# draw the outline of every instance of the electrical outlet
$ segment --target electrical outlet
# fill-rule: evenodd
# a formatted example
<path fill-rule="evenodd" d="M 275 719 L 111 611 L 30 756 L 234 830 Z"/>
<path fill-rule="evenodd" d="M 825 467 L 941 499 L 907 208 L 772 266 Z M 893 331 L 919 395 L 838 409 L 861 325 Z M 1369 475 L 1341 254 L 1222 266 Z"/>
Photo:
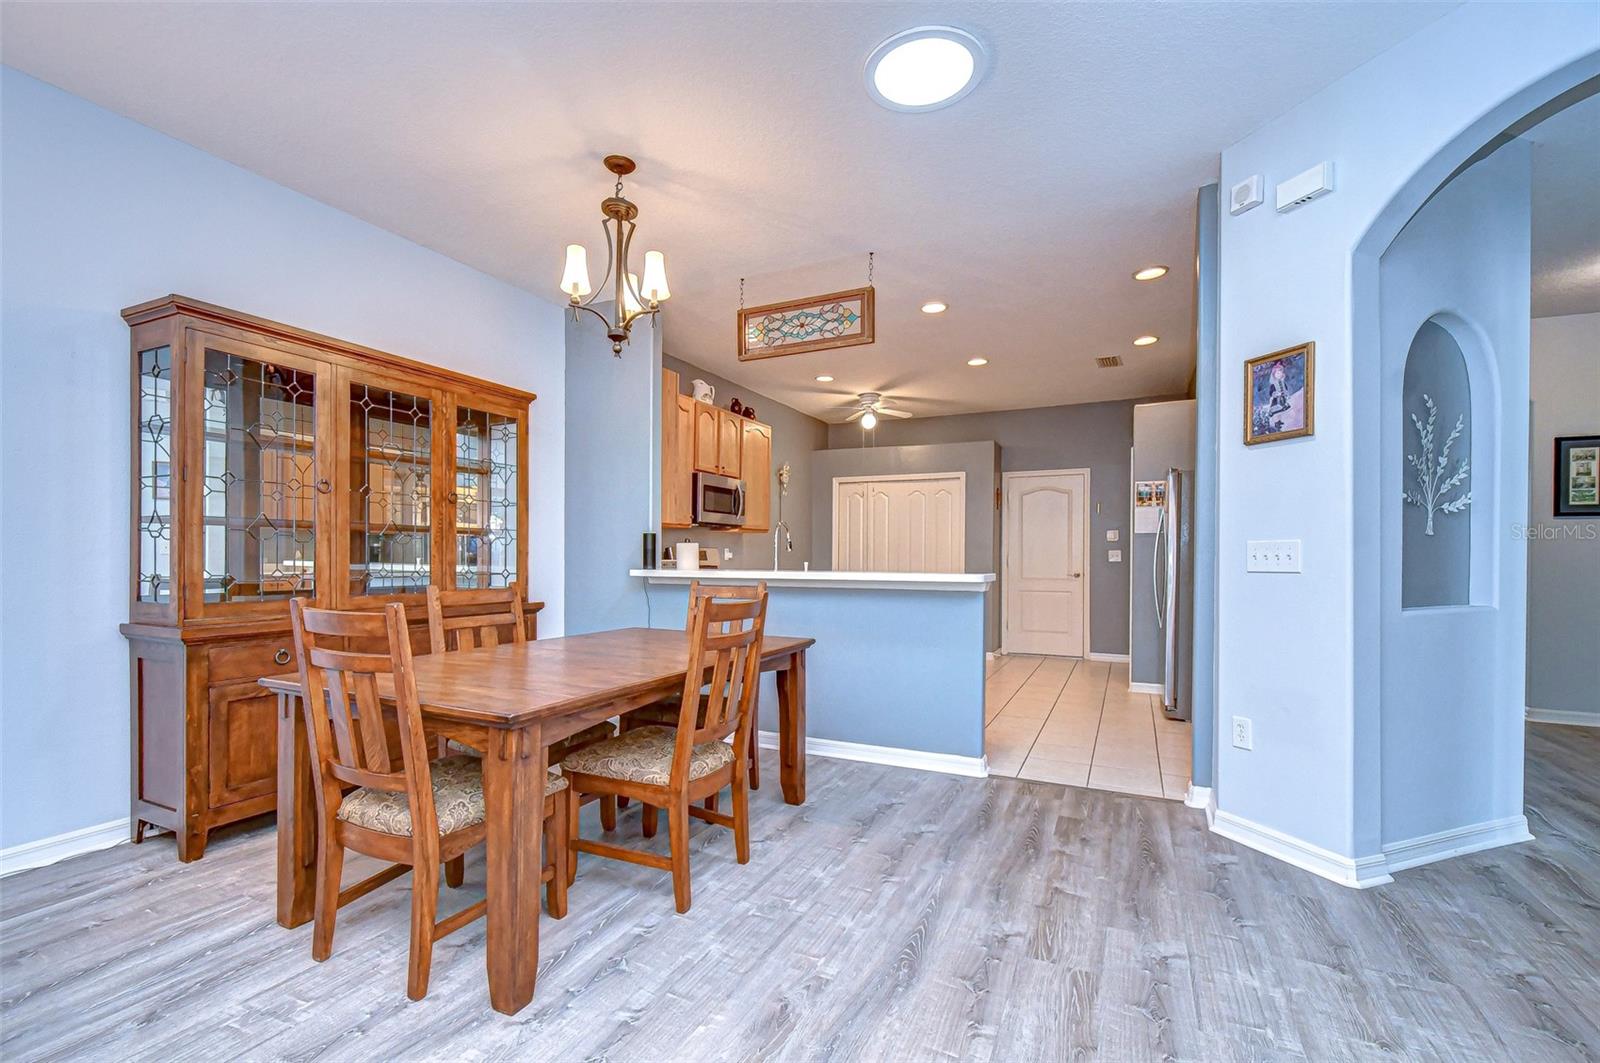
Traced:
<path fill-rule="evenodd" d="M 1253 750 L 1253 726 L 1250 718 L 1235 716 L 1232 719 L 1232 743 L 1234 747 L 1243 750 Z"/>
<path fill-rule="evenodd" d="M 1247 544 L 1247 572 L 1301 573 L 1301 540 L 1250 540 Z"/>
<path fill-rule="evenodd" d="M 1108 562 L 1113 563 L 1120 563 L 1122 560 L 1122 551 L 1119 549 L 1108 551 Z"/>

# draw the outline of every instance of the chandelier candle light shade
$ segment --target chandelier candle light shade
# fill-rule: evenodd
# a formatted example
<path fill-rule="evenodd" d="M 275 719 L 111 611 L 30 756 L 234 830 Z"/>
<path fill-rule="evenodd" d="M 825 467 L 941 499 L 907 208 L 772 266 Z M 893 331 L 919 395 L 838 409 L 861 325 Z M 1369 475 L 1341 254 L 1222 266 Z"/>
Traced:
<path fill-rule="evenodd" d="M 594 314 L 605 324 L 614 355 L 620 357 L 623 343 L 629 341 L 632 325 L 640 316 L 657 314 L 661 303 L 670 297 L 663 253 L 655 250 L 645 251 L 642 285 L 637 274 L 629 271 L 629 258 L 636 226 L 637 206 L 623 196 L 622 178 L 635 170 L 636 164 L 626 156 L 608 155 L 603 164 L 616 178 L 614 195 L 603 200 L 601 207 L 608 259 L 598 292 L 590 287 L 586 247 L 579 244 L 568 245 L 561 287 L 569 298 L 569 305 L 576 319 L 580 310 Z M 613 301 L 610 316 L 592 306 L 609 288 Z"/>

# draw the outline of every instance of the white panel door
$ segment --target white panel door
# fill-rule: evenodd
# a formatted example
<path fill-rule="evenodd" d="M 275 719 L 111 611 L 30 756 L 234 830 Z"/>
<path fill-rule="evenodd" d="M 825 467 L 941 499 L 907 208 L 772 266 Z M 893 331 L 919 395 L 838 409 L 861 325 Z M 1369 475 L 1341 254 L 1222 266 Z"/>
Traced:
<path fill-rule="evenodd" d="M 833 568 L 838 571 L 868 571 L 867 555 L 868 539 L 867 487 L 865 482 L 837 482 L 835 490 Z"/>
<path fill-rule="evenodd" d="M 1084 472 L 1006 473 L 1004 498 L 1003 643 L 1006 652 L 1082 657 L 1085 651 L 1087 515 L 1087 477 Z"/>
<path fill-rule="evenodd" d="M 960 473 L 928 477 L 873 477 L 835 481 L 835 535 L 833 562 L 835 570 L 890 572 L 964 572 L 964 478 Z"/>

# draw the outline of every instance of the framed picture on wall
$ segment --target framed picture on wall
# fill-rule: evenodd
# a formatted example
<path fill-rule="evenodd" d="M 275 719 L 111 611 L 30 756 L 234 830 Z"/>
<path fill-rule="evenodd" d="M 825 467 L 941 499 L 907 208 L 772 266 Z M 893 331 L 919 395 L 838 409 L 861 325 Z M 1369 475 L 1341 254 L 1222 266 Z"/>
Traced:
<path fill-rule="evenodd" d="M 1245 361 L 1244 444 L 1253 445 L 1314 434 L 1314 342 L 1305 343 Z"/>
<path fill-rule="evenodd" d="M 1580 436 L 1558 437 L 1554 439 L 1554 500 L 1553 515 L 1557 517 L 1600 518 L 1600 435 Z"/>

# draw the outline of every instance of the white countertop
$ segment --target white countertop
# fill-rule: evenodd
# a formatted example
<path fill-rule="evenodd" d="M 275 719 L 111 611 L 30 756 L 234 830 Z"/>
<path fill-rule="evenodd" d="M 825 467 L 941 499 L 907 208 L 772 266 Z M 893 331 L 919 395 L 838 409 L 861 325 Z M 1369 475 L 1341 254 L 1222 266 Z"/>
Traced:
<path fill-rule="evenodd" d="M 705 583 L 750 583 L 763 580 L 771 587 L 790 587 L 812 589 L 880 589 L 982 593 L 996 580 L 994 573 L 941 573 L 871 572 L 711 569 L 679 572 L 674 569 L 631 569 L 630 576 L 647 579 L 651 583 L 683 584 L 695 579 Z"/>

